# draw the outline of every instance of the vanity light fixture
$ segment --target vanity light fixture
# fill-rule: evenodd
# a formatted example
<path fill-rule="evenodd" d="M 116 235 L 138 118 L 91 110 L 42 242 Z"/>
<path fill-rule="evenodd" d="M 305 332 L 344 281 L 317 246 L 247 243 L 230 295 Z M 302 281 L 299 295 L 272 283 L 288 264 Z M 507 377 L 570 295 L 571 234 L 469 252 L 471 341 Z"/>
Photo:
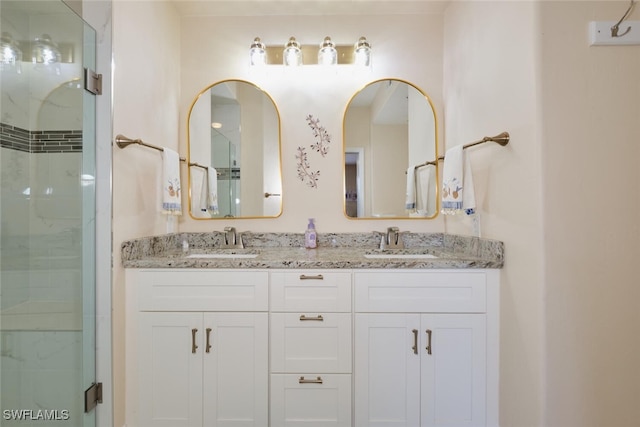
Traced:
<path fill-rule="evenodd" d="M 334 44 L 329 36 L 327 36 L 322 43 L 318 52 L 318 64 L 325 65 L 337 65 L 337 51 Z"/>
<path fill-rule="evenodd" d="M 358 40 L 355 46 L 354 54 L 355 56 L 355 61 L 354 61 L 356 65 L 366 66 L 370 66 L 371 58 L 371 48 L 370 44 L 364 36 Z"/>
<path fill-rule="evenodd" d="M 302 65 L 302 53 L 300 45 L 292 35 L 286 44 L 283 53 L 283 64 L 286 66 L 297 66 Z"/>
<path fill-rule="evenodd" d="M 250 65 L 255 66 L 265 65 L 267 60 L 266 55 L 266 46 L 261 41 L 259 37 L 256 37 L 251 45 L 250 52 Z"/>
<path fill-rule="evenodd" d="M 335 44 L 329 36 L 325 37 L 318 50 L 318 45 L 300 44 L 293 35 L 284 46 L 280 45 L 265 45 L 259 37 L 255 38 L 250 48 L 251 66 L 268 65 L 276 65 L 281 64 L 285 66 L 316 65 L 360 65 L 366 67 L 370 67 L 372 52 L 371 45 L 365 37 L 360 37 L 356 44 Z"/>
<path fill-rule="evenodd" d="M 14 70 L 17 74 L 21 73 L 22 52 L 9 32 L 3 32 L 0 38 L 0 70 Z"/>

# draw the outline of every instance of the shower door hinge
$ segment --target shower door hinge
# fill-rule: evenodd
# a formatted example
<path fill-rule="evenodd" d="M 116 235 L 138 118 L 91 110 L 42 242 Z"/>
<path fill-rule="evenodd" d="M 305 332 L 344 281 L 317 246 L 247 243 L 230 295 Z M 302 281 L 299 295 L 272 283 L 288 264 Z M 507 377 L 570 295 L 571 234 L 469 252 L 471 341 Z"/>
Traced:
<path fill-rule="evenodd" d="M 84 88 L 89 92 L 95 95 L 102 95 L 102 74 L 98 74 L 94 71 L 85 67 L 84 72 Z"/>
<path fill-rule="evenodd" d="M 85 408 L 84 412 L 87 413 L 93 410 L 97 405 L 97 404 L 102 403 L 102 383 L 94 383 L 86 390 L 84 394 L 85 399 Z"/>

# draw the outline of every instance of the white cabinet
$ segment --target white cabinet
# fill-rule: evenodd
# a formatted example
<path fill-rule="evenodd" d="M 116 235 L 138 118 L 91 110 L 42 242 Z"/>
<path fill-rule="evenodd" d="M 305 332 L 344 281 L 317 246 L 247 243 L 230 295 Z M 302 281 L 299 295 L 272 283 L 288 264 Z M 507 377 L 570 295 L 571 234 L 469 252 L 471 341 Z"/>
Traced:
<path fill-rule="evenodd" d="M 399 427 L 498 427 L 498 356 L 499 270 L 428 270 L 424 269 L 368 270 L 316 270 L 128 269 L 126 273 L 126 427 L 239 427 Z"/>
<path fill-rule="evenodd" d="M 232 274 L 210 271 L 141 270 L 128 272 L 128 314 L 138 327 L 129 328 L 127 346 L 127 426 L 164 426 L 168 427 L 195 426 L 232 427 L 242 426 L 262 427 L 268 425 L 268 326 L 267 299 L 268 275 L 262 274 L 236 272 Z M 217 312 L 212 309 L 221 309 L 224 302 L 242 312 Z M 178 291 L 181 286 L 198 295 Z M 179 307 L 179 311 L 168 311 L 173 307 Z M 253 311 L 261 307 L 263 312 Z M 215 303 L 207 304 L 208 299 Z"/>
<path fill-rule="evenodd" d="M 359 427 L 382 426 L 424 427 L 429 426 L 497 426 L 497 349 L 488 348 L 497 344 L 497 295 L 496 276 L 481 271 L 459 275 L 440 272 L 395 271 L 391 272 L 356 272 L 354 284 L 356 290 L 354 394 L 355 425 Z"/>
<path fill-rule="evenodd" d="M 271 360 L 271 426 L 284 427 L 347 427 L 351 426 L 352 389 L 351 385 L 352 351 L 351 272 L 306 271 L 275 271 L 270 274 L 271 296 L 271 340 L 270 344 Z"/>

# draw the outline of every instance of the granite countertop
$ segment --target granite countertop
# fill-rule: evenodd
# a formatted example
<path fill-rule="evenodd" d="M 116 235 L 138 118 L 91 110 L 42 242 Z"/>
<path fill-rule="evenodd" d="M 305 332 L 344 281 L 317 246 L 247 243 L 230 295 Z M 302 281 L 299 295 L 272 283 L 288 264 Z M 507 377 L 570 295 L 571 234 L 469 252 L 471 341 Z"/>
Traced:
<path fill-rule="evenodd" d="M 210 268 L 233 269 L 365 269 L 388 268 L 442 269 L 502 268 L 504 261 L 504 246 L 502 242 L 487 239 L 438 233 L 401 233 L 405 248 L 380 251 L 379 247 L 382 233 L 336 233 L 318 234 L 318 247 L 314 249 L 303 248 L 304 235 L 300 233 L 260 233 L 242 232 L 245 249 L 221 249 L 224 238 L 224 232 L 205 233 L 178 233 L 142 238 L 124 242 L 121 247 L 122 263 L 125 268 Z M 189 244 L 189 250 L 184 252 L 182 248 L 184 240 Z M 211 253 L 221 257 L 211 258 Z"/>

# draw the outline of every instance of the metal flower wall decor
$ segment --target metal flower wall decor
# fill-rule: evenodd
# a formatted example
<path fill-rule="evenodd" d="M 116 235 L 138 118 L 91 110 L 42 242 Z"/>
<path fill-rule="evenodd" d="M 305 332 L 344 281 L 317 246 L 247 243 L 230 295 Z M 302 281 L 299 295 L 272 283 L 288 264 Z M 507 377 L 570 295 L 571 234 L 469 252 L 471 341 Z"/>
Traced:
<path fill-rule="evenodd" d="M 299 146 L 296 153 L 298 178 L 312 188 L 317 188 L 320 174 L 320 170 L 312 171 L 306 148 Z M 310 148 L 324 157 L 328 154 L 331 141 L 331 137 L 323 126 L 320 125 L 320 121 L 309 114 L 306 118 L 307 123 L 312 130 L 313 134 L 316 139 L 316 142 L 310 145 Z"/>

